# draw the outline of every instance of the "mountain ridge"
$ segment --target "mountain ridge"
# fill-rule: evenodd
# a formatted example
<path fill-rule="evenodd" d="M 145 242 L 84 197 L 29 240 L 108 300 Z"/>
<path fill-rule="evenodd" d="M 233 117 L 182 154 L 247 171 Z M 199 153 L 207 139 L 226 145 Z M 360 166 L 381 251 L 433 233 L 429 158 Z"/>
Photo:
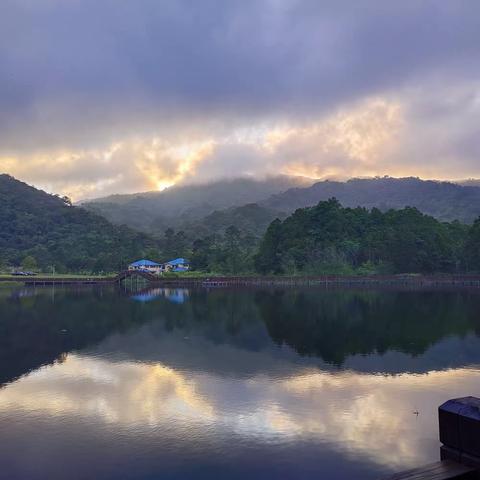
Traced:
<path fill-rule="evenodd" d="M 305 188 L 297 186 L 277 191 L 289 181 L 274 183 L 265 188 L 263 182 L 250 179 L 235 179 L 227 182 L 219 181 L 213 184 L 178 187 L 165 196 L 160 192 L 147 198 L 134 196 L 122 203 L 90 202 L 83 205 L 117 224 L 126 224 L 135 229 L 159 236 L 168 228 L 195 232 L 216 233 L 231 224 L 240 227 L 247 224 L 249 233 L 260 235 L 266 230 L 266 219 L 274 220 L 277 216 L 282 218 L 299 208 L 312 206 L 330 198 L 336 198 L 346 207 L 378 208 L 383 211 L 411 206 L 442 221 L 457 220 L 464 223 L 472 223 L 480 214 L 480 186 L 459 184 L 452 182 L 420 179 L 415 177 L 396 178 L 392 177 L 376 177 L 372 178 L 354 178 L 347 181 L 326 180 L 315 182 Z M 258 225 L 254 225 L 255 218 L 262 220 Z M 242 191 L 245 185 L 254 189 Z M 242 208 L 255 203 L 255 208 Z M 215 198 L 216 191 L 222 193 Z"/>
<path fill-rule="evenodd" d="M 308 180 L 303 177 L 278 176 L 259 180 L 243 177 L 204 184 L 186 185 L 171 188 L 161 192 L 149 192 L 142 194 L 121 195 L 112 197 L 107 197 L 82 203 L 83 207 L 102 215 L 109 220 L 117 224 L 125 224 L 138 230 L 158 235 L 169 227 L 177 229 L 196 223 L 214 212 L 234 207 L 239 207 L 264 200 L 274 193 L 282 192 L 295 185 L 313 184 L 314 180 Z"/>
<path fill-rule="evenodd" d="M 466 223 L 471 223 L 480 216 L 480 186 L 460 185 L 452 182 L 432 180 L 422 180 L 416 177 L 405 177 L 401 178 L 387 177 L 376 177 L 369 179 L 355 178 L 342 182 L 328 180 L 315 183 L 311 186 L 306 188 L 294 188 L 272 196 L 260 204 L 266 207 L 278 210 L 293 211 L 298 208 L 313 206 L 320 201 L 336 198 L 343 206 L 352 207 L 378 208 L 383 211 L 401 208 L 408 206 L 417 208 L 422 212 L 443 221 L 451 221 L 456 220 Z"/>

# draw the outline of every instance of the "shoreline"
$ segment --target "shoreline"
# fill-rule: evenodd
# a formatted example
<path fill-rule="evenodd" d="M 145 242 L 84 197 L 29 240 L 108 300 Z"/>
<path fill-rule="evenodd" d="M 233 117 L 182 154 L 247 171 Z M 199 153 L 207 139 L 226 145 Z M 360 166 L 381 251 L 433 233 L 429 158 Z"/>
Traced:
<path fill-rule="evenodd" d="M 163 278 L 147 281 L 142 279 L 140 282 L 134 277 L 127 279 L 127 283 L 136 284 L 143 282 L 150 287 L 191 287 L 195 286 L 212 287 L 257 286 L 307 286 L 311 285 L 324 286 L 334 285 L 355 286 L 444 286 L 475 287 L 480 288 L 480 275 L 409 275 L 401 274 L 386 276 L 382 275 L 360 276 L 336 275 L 312 276 L 255 276 L 235 277 L 231 276 L 213 277 L 209 276 L 168 278 Z M 45 277 L 40 276 L 30 277 L 15 277 L 5 276 L 0 278 L 0 284 L 22 284 L 26 286 L 57 285 L 111 285 L 120 283 L 117 277 L 87 277 L 81 278 L 77 276 Z"/>

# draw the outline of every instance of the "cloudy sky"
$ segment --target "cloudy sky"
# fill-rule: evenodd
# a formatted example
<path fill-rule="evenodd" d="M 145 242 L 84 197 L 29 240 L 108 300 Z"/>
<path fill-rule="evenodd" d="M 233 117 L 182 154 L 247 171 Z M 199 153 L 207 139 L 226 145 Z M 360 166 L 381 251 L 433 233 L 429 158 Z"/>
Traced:
<path fill-rule="evenodd" d="M 172 184 L 241 175 L 297 174 L 315 178 L 384 175 L 413 175 L 425 178 L 454 179 L 480 176 L 480 3 L 475 0 L 414 1 L 348 0 L 2 0 L 0 8 L 0 170 L 46 189 L 78 198 L 93 197 L 115 192 L 131 192 L 160 189 Z"/>

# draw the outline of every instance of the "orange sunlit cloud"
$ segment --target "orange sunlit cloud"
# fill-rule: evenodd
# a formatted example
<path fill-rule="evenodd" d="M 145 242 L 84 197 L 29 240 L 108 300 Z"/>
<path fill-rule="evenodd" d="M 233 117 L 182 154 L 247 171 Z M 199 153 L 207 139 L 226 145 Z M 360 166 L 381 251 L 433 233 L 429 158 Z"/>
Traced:
<path fill-rule="evenodd" d="M 194 139 L 177 137 L 173 140 L 162 136 L 134 138 L 116 142 L 101 149 L 45 152 L 15 157 L 0 157 L 0 169 L 52 192 L 68 195 L 76 200 L 116 193 L 161 190 L 183 182 L 210 181 L 216 178 L 249 175 L 259 177 L 278 174 L 297 175 L 312 178 L 346 178 L 377 175 L 434 177 L 438 179 L 455 179 L 459 177 L 450 168 L 451 161 L 432 169 L 431 164 L 416 161 L 412 153 L 417 147 L 411 143 L 411 133 L 405 117 L 405 110 L 400 102 L 380 97 L 373 97 L 309 122 L 281 124 L 261 124 L 235 130 L 225 135 Z M 410 162 L 396 161 L 403 156 L 412 157 Z M 233 161 L 225 161 L 233 151 Z M 465 172 L 465 176 L 473 176 L 475 172 Z"/>

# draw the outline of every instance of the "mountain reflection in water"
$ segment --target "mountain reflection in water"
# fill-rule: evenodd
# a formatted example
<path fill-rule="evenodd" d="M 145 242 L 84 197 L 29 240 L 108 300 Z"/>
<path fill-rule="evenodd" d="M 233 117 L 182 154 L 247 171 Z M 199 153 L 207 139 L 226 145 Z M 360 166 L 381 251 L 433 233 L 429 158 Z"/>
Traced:
<path fill-rule="evenodd" d="M 107 289 L 62 290 L 40 289 L 0 290 L 0 437 L 5 478 L 60 478 L 68 467 L 69 478 L 222 478 L 266 477 L 297 478 L 376 478 L 388 472 L 435 460 L 438 455 L 436 407 L 448 397 L 480 394 L 479 293 L 466 291 L 395 291 L 325 290 L 313 288 L 276 290 L 206 290 L 160 289 L 133 293 Z"/>

